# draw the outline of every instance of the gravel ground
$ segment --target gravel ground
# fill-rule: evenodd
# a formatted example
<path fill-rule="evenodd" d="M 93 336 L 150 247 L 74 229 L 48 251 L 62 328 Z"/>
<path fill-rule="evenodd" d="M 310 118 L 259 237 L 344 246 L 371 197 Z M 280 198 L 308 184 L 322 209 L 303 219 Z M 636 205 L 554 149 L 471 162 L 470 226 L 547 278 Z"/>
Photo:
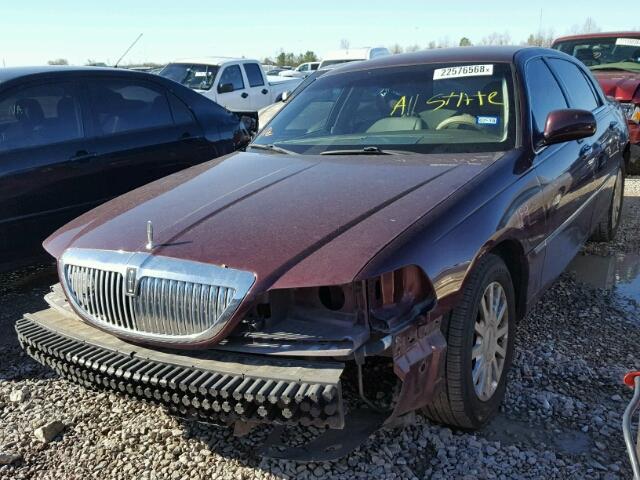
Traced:
<path fill-rule="evenodd" d="M 631 478 L 620 429 L 621 416 L 630 393 L 619 381 L 627 368 L 640 367 L 640 333 L 637 328 L 639 306 L 613 290 L 598 290 L 565 273 L 519 326 L 516 352 L 502 413 L 486 428 L 478 433 L 462 433 L 431 424 L 419 415 L 411 426 L 377 432 L 363 446 L 339 462 L 304 464 L 259 458 L 258 450 L 271 428 L 260 427 L 247 437 L 235 438 L 230 430 L 181 420 L 167 414 L 162 408 L 107 393 L 87 390 L 61 379 L 21 353 L 11 327 L 24 311 L 36 311 L 45 305 L 41 298 L 56 277 L 50 267 L 44 266 L 0 276 L 0 478 L 74 479 L 97 478 L 101 479 L 308 478 L 420 478 L 567 478 Z M 640 178 L 628 179 L 623 224 L 616 241 L 610 245 L 587 245 L 586 254 L 640 253 Z M 304 434 L 304 430 L 292 429 L 289 435 L 295 439 Z"/>

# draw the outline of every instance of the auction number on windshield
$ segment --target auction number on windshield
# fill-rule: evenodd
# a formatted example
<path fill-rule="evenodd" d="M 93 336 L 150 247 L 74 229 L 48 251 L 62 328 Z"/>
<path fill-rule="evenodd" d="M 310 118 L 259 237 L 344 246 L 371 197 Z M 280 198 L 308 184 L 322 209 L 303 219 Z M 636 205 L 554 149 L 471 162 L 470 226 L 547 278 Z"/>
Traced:
<path fill-rule="evenodd" d="M 493 75 L 493 64 L 484 64 L 482 65 L 470 65 L 451 67 L 442 68 L 434 70 L 433 79 L 436 80 L 450 78 L 477 76 Z"/>

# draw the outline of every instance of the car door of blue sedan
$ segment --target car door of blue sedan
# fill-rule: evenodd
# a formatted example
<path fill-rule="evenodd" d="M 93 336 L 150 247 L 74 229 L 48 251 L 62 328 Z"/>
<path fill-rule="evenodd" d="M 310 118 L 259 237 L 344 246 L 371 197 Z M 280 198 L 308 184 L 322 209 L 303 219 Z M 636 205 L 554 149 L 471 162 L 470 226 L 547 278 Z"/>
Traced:
<path fill-rule="evenodd" d="M 91 185 L 84 176 L 85 172 L 78 167 L 87 158 L 88 150 L 77 85 L 71 81 L 54 81 L 48 80 L 15 87 L 0 93 L 0 263 L 19 263 L 37 252 L 45 253 L 39 246 L 44 238 L 65 223 L 88 208 L 84 205 L 93 201 Z"/>

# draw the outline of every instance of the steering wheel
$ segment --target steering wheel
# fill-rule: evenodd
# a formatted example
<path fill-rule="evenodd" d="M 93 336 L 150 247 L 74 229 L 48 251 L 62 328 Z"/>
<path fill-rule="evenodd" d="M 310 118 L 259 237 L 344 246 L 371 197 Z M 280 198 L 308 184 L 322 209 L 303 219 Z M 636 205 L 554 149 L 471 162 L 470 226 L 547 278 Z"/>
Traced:
<path fill-rule="evenodd" d="M 436 130 L 441 130 L 449 127 L 453 125 L 465 125 L 471 127 L 477 131 L 483 131 L 476 123 L 475 117 L 469 114 L 463 114 L 461 115 L 457 115 L 447 118 L 441 122 L 437 125 Z"/>

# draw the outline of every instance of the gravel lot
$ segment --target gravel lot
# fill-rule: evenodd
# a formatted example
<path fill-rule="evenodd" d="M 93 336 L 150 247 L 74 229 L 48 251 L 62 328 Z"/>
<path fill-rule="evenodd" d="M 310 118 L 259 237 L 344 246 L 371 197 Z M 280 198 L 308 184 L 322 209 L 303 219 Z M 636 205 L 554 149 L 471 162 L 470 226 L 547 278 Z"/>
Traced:
<path fill-rule="evenodd" d="M 478 434 L 463 433 L 432 425 L 419 415 L 409 428 L 379 431 L 360 448 L 339 463 L 307 464 L 261 459 L 256 450 L 271 429 L 262 426 L 247 437 L 235 438 L 230 430 L 188 422 L 172 417 L 161 408 L 107 393 L 87 390 L 61 379 L 21 353 L 12 326 L 22 313 L 45 307 L 42 297 L 56 277 L 51 267 L 42 266 L 0 276 L 0 478 L 74 479 L 97 478 L 103 479 L 306 478 L 563 478 L 631 478 L 620 428 L 621 415 L 631 392 L 621 385 L 621 376 L 630 367 L 640 368 L 639 304 L 616 290 L 597 289 L 566 272 L 519 326 L 516 354 L 503 410 L 494 422 Z M 623 226 L 616 241 L 610 245 L 587 245 L 585 254 L 640 254 L 640 178 L 627 180 Z M 291 429 L 292 438 L 303 434 L 303 430 Z M 43 439 L 62 430 L 50 443 Z M 54 431 L 38 430 L 43 424 Z"/>

